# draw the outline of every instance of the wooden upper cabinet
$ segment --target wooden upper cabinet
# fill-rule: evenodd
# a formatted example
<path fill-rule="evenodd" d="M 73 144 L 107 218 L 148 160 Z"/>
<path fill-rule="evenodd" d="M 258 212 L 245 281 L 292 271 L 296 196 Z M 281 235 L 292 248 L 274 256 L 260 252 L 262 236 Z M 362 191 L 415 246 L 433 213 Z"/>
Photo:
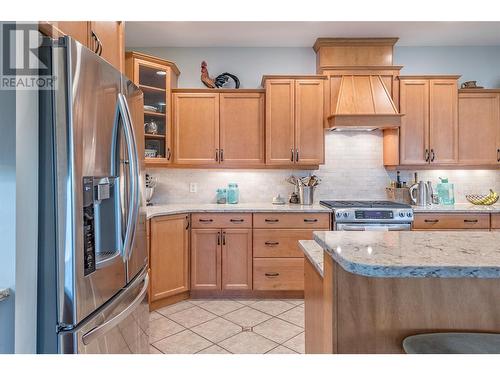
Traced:
<path fill-rule="evenodd" d="M 252 229 L 222 229 L 222 290 L 252 290 Z"/>
<path fill-rule="evenodd" d="M 268 164 L 291 165 L 294 163 L 295 144 L 294 113 L 295 84 L 293 79 L 281 79 L 277 80 L 267 80 L 265 84 L 266 90 L 266 161 Z"/>
<path fill-rule="evenodd" d="M 89 40 L 89 26 L 90 22 L 82 21 L 55 21 L 50 23 L 58 29 L 64 34 L 69 36 L 86 46 L 88 46 Z"/>
<path fill-rule="evenodd" d="M 221 290 L 221 234 L 219 229 L 191 229 L 191 290 Z"/>
<path fill-rule="evenodd" d="M 264 93 L 220 93 L 220 162 L 225 165 L 238 167 L 242 166 L 264 164 L 265 160 L 264 149 L 265 138 L 264 133 Z"/>
<path fill-rule="evenodd" d="M 430 104 L 429 109 L 429 120 L 430 130 L 429 135 L 430 157 L 431 163 L 438 164 L 453 164 L 458 162 L 458 91 L 456 79 L 431 79 L 429 88 L 430 94 L 429 100 Z"/>
<path fill-rule="evenodd" d="M 324 163 L 324 139 L 323 116 L 324 80 L 295 80 L 295 142 L 296 154 L 295 161 L 300 164 L 316 165 Z"/>
<path fill-rule="evenodd" d="M 458 105 L 459 111 L 459 163 L 463 165 L 496 165 L 500 163 L 500 91 L 496 92 L 467 92 L 465 90 L 459 93 Z"/>
<path fill-rule="evenodd" d="M 107 61 L 117 69 L 124 73 L 125 70 L 125 59 L 124 36 L 124 23 L 120 21 L 102 21 L 94 22 L 93 20 L 90 24 L 90 31 L 89 48 L 99 53 L 101 57 Z"/>
<path fill-rule="evenodd" d="M 456 164 L 458 160 L 458 107 L 457 82 L 458 76 L 400 76 L 400 111 L 403 115 L 400 132 L 400 165 L 417 165 L 430 164 L 445 165 Z"/>
<path fill-rule="evenodd" d="M 324 134 L 323 129 L 324 107 L 324 82 L 327 77 L 321 78 L 317 76 L 311 77 L 302 76 L 295 78 L 291 76 L 287 78 L 272 77 L 264 77 L 266 92 L 266 163 L 273 165 L 293 165 L 298 166 L 317 165 L 324 162 Z"/>
<path fill-rule="evenodd" d="M 151 271 L 150 300 L 154 301 L 190 290 L 189 289 L 189 232 L 188 227 L 189 219 L 187 215 L 175 215 L 156 218 L 151 219 L 150 248 L 150 267 Z"/>
<path fill-rule="evenodd" d="M 174 117 L 174 162 L 178 164 L 189 164 L 193 165 L 200 164 L 218 164 L 219 156 L 219 93 L 173 93 Z"/>
<path fill-rule="evenodd" d="M 401 118 L 400 140 L 400 164 L 418 165 L 428 163 L 428 157 L 429 147 L 428 143 L 429 121 L 429 81 L 424 79 L 420 80 L 416 79 L 414 80 L 405 80 L 401 81 L 400 90 L 400 112 L 405 115 Z"/>

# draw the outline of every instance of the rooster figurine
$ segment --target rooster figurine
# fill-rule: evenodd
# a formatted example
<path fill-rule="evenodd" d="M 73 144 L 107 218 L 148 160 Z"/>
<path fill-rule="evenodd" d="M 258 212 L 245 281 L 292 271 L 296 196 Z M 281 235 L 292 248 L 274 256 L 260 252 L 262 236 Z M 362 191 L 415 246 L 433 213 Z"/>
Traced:
<path fill-rule="evenodd" d="M 212 88 L 220 88 L 224 86 L 229 81 L 229 77 L 234 80 L 236 90 L 240 87 L 240 82 L 237 76 L 226 72 L 221 74 L 214 79 L 210 78 L 209 75 L 206 61 L 202 61 L 201 66 L 201 80 L 207 87 Z"/>
<path fill-rule="evenodd" d="M 201 66 L 201 80 L 206 86 L 210 88 L 216 88 L 214 80 L 209 77 L 208 68 L 207 70 L 207 65 L 206 61 L 202 61 Z"/>

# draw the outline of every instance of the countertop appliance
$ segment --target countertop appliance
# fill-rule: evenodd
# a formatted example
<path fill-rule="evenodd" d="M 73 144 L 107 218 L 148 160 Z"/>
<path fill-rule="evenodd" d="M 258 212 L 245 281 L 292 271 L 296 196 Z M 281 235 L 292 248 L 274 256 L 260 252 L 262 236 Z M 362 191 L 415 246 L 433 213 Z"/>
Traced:
<path fill-rule="evenodd" d="M 147 300 L 148 282 L 148 257 L 146 247 L 146 229 L 145 200 L 143 196 L 145 176 L 138 157 L 144 155 L 142 112 L 144 95 L 130 80 L 96 54 L 68 36 L 55 40 L 44 37 L 39 50 L 39 58 L 55 78 L 55 87 L 50 90 L 39 90 L 39 161 L 39 186 L 38 313 L 37 352 L 42 353 L 149 353 L 148 332 L 149 316 Z"/>
<path fill-rule="evenodd" d="M 320 204 L 333 210 L 332 221 L 332 228 L 335 230 L 356 231 L 377 230 L 398 231 L 411 229 L 411 224 L 413 221 L 413 211 L 410 205 L 387 201 L 355 201 L 333 200 L 331 201 L 320 201 Z"/>
<path fill-rule="evenodd" d="M 432 204 L 432 198 L 433 194 L 432 185 L 430 181 L 426 182 L 420 181 L 411 186 L 409 190 L 410 196 L 414 204 L 418 206 L 424 206 Z"/>

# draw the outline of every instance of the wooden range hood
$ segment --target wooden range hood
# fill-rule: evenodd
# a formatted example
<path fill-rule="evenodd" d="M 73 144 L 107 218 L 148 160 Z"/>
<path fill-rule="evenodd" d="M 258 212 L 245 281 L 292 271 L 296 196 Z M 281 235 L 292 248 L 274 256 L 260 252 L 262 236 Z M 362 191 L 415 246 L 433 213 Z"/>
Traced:
<path fill-rule="evenodd" d="M 328 120 L 330 128 L 357 128 L 379 129 L 396 128 L 400 126 L 401 122 L 401 117 L 382 79 L 380 75 L 343 75 L 341 81 L 337 104 L 333 114 L 328 117 Z"/>
<path fill-rule="evenodd" d="M 330 88 L 326 98 L 327 106 L 327 111 L 325 127 L 337 129 L 394 129 L 400 126 L 402 116 L 394 103 L 398 101 L 399 86 L 397 80 L 401 66 L 393 66 L 393 48 L 399 38 L 318 38 L 313 47 L 317 55 L 317 73 L 328 75 Z"/>

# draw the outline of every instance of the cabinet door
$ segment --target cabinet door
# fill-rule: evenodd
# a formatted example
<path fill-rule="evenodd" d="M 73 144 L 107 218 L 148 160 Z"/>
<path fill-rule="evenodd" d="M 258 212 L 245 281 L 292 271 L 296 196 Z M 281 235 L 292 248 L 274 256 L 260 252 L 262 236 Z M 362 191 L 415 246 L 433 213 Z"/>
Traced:
<path fill-rule="evenodd" d="M 264 145 L 265 141 L 264 134 L 264 94 L 258 93 L 222 93 L 220 96 L 220 155 L 221 163 L 225 165 L 229 165 L 237 167 L 242 166 L 264 164 Z"/>
<path fill-rule="evenodd" d="M 153 301 L 184 292 L 189 290 L 189 245 L 188 226 L 189 220 L 187 215 L 173 215 L 161 217 L 151 219 L 151 229 L 150 238 L 151 242 L 150 253 L 151 284 L 150 288 L 151 294 L 150 299 Z"/>
<path fill-rule="evenodd" d="M 252 229 L 222 229 L 222 289 L 227 290 L 252 290 Z"/>
<path fill-rule="evenodd" d="M 191 290 L 221 290 L 221 234 L 219 229 L 192 229 L 191 234 Z"/>
<path fill-rule="evenodd" d="M 453 164 L 458 162 L 458 95 L 457 80 L 430 80 L 429 115 L 429 133 L 430 159 L 431 163 L 440 164 Z"/>
<path fill-rule="evenodd" d="M 401 118 L 400 141 L 400 165 L 411 165 L 428 164 L 427 157 L 429 149 L 428 141 L 429 121 L 429 85 L 428 80 L 422 79 L 400 81 L 400 112 L 405 115 Z"/>
<path fill-rule="evenodd" d="M 190 164 L 194 165 L 199 164 L 218 164 L 219 134 L 219 94 L 215 93 L 176 93 L 173 95 L 174 115 L 174 161 L 178 164 Z"/>
<path fill-rule="evenodd" d="M 86 46 L 88 46 L 89 42 L 89 22 L 83 21 L 56 21 L 51 23 L 64 34 L 69 36 Z"/>
<path fill-rule="evenodd" d="M 324 162 L 324 129 L 323 124 L 324 88 L 324 84 L 323 80 L 317 80 L 310 79 L 306 80 L 295 80 L 295 162 L 302 165 L 317 165 Z"/>
<path fill-rule="evenodd" d="M 124 73 L 125 68 L 124 63 L 125 58 L 124 37 L 124 26 L 122 21 L 110 21 L 104 22 L 105 21 L 94 22 L 93 20 L 90 24 L 90 35 L 89 48 L 95 51 L 97 50 L 98 44 L 97 40 L 99 40 L 101 47 L 100 56 L 107 61 L 117 69 Z"/>
<path fill-rule="evenodd" d="M 500 142 L 500 94 L 496 93 L 460 93 L 458 105 L 459 111 L 459 163 L 466 165 L 493 165 L 498 164 L 498 157 L 497 152 Z"/>
<path fill-rule="evenodd" d="M 279 79 L 281 80 L 266 80 L 266 163 L 277 165 L 292 165 L 294 162 L 294 108 L 294 90 L 295 92 L 294 80 Z"/>

